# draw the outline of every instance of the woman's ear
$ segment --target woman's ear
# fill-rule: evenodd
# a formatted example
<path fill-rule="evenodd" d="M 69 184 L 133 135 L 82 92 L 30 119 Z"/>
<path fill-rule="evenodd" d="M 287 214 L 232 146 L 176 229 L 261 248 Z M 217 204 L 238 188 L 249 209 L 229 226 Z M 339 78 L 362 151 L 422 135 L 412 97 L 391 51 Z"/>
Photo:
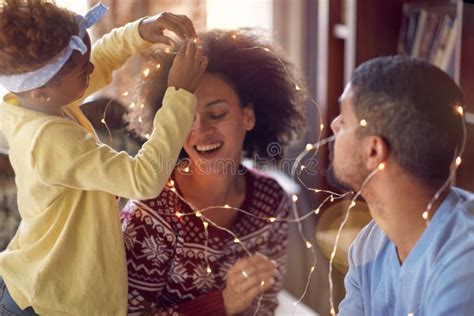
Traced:
<path fill-rule="evenodd" d="M 251 131 L 255 126 L 256 121 L 255 116 L 254 107 L 252 103 L 248 103 L 243 109 L 243 113 L 244 125 L 245 131 Z"/>

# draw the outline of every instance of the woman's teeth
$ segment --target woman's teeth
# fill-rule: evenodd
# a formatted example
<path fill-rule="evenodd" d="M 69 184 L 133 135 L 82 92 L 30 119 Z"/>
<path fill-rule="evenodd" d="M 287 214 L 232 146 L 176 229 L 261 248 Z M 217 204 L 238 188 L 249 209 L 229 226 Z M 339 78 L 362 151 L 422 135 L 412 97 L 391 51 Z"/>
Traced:
<path fill-rule="evenodd" d="M 202 145 L 197 145 L 196 148 L 196 150 L 200 152 L 204 152 L 216 149 L 222 146 L 223 143 L 216 143 L 212 144 Z"/>

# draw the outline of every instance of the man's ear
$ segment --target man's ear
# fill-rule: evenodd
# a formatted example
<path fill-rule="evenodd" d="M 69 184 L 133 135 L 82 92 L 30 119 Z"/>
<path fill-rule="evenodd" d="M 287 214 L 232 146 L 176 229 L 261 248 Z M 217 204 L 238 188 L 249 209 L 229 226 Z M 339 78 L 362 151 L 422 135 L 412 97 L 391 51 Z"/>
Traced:
<path fill-rule="evenodd" d="M 253 129 L 255 127 L 256 121 L 255 116 L 254 107 L 252 103 L 248 103 L 243 109 L 243 113 L 244 125 L 245 131 L 249 131 Z"/>
<path fill-rule="evenodd" d="M 366 168 L 369 170 L 373 170 L 379 166 L 383 162 L 387 161 L 390 151 L 389 145 L 387 143 L 382 137 L 378 136 L 367 136 L 364 142 L 366 159 Z"/>

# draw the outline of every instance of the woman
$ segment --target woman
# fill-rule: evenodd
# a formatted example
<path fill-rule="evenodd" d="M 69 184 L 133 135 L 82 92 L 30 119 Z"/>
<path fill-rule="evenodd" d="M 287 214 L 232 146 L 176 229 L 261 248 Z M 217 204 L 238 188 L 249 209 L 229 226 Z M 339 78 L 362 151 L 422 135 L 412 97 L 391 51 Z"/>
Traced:
<path fill-rule="evenodd" d="M 129 277 L 129 313 L 149 313 L 202 315 L 253 314 L 258 307 L 258 315 L 272 315 L 277 305 L 276 294 L 281 290 L 286 261 L 287 223 L 276 219 L 287 217 L 291 208 L 289 199 L 276 181 L 256 171 L 247 169 L 241 165 L 242 157 L 277 162 L 285 152 L 268 150 L 277 143 L 283 150 L 292 139 L 304 130 L 303 103 L 305 95 L 296 83 L 290 64 L 282 55 L 268 50 L 270 46 L 261 35 L 249 28 L 236 31 L 212 31 L 202 34 L 199 42 L 209 60 L 208 66 L 195 94 L 198 99 L 196 114 L 191 133 L 185 143 L 182 163 L 176 167 L 166 188 L 158 197 L 144 201 L 130 201 L 121 213 L 126 248 Z M 129 115 L 129 127 L 138 136 L 143 138 L 151 129 L 151 120 L 163 98 L 167 74 L 173 54 L 151 53 L 147 58 L 146 81 L 139 86 L 140 100 Z M 195 212 L 216 205 L 222 207 Z M 234 208 L 243 209 L 251 215 L 240 212 Z"/>

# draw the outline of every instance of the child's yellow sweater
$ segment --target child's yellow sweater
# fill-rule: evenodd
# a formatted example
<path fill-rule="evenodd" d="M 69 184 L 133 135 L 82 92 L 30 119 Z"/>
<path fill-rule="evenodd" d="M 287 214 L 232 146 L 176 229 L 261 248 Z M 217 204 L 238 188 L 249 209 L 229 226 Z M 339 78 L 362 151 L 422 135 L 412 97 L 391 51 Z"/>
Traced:
<path fill-rule="evenodd" d="M 21 308 L 32 306 L 37 313 L 47 315 L 125 315 L 127 310 L 127 272 L 116 196 L 137 199 L 153 198 L 159 194 L 173 169 L 175 161 L 192 125 L 196 103 L 195 97 L 186 91 L 169 88 L 166 93 L 162 108 L 155 117 L 153 134 L 134 158 L 123 152 L 118 153 L 109 147 L 97 142 L 93 129 L 76 104 L 68 105 L 67 109 L 82 126 L 73 121 L 28 110 L 17 105 L 18 101 L 15 95 L 7 95 L 0 107 L 0 130 L 6 135 L 10 148 L 10 160 L 15 171 L 18 190 L 18 204 L 22 220 L 18 231 L 6 250 L 0 254 L 0 272 L 13 298 Z M 110 83 L 112 71 L 118 68 L 134 53 L 148 48 L 150 44 L 143 40 L 138 33 L 138 21 L 115 30 L 99 41 L 93 48 L 92 58 L 95 68 L 86 95 Z"/>

